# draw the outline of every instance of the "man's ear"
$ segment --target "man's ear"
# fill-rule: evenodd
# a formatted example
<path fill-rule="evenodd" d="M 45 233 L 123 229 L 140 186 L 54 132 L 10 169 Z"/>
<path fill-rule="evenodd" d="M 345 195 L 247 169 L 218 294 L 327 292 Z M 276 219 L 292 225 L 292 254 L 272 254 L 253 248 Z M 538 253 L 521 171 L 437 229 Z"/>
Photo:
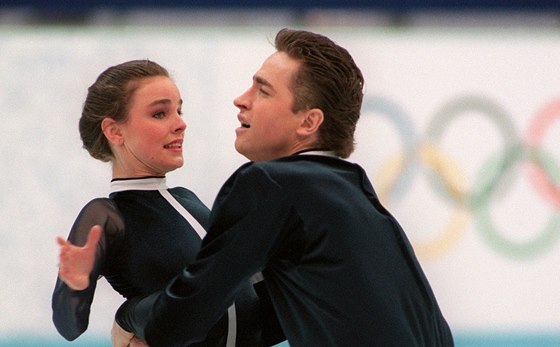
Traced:
<path fill-rule="evenodd" d="M 118 122 L 109 117 L 102 119 L 101 128 L 105 136 L 110 143 L 114 145 L 121 145 L 125 142 Z"/>
<path fill-rule="evenodd" d="M 305 112 L 303 120 L 298 129 L 298 135 L 304 136 L 308 136 L 317 133 L 324 119 L 324 115 L 322 110 L 318 108 L 314 108 Z"/>

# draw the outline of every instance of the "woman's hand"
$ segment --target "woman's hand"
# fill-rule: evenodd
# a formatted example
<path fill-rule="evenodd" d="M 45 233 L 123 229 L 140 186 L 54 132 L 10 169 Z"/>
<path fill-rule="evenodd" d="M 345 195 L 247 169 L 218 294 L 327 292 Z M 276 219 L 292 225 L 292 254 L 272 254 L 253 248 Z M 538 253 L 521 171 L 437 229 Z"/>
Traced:
<path fill-rule="evenodd" d="M 113 321 L 113 323 L 111 331 L 111 339 L 113 346 L 114 347 L 126 347 L 130 346 L 131 341 L 134 336 L 134 334 L 125 330 L 116 323 L 116 321 Z"/>
<path fill-rule="evenodd" d="M 72 290 L 85 290 L 89 285 L 89 278 L 94 265 L 95 259 L 96 247 L 101 235 L 102 229 L 98 224 L 91 228 L 86 244 L 82 247 L 76 246 L 59 236 L 56 239 L 59 246 L 59 278 L 67 284 Z"/>
<path fill-rule="evenodd" d="M 129 346 L 130 347 L 149 347 L 149 345 L 144 341 L 135 336 L 131 339 Z"/>
<path fill-rule="evenodd" d="M 149 345 L 144 341 L 138 338 L 132 333 L 125 330 L 116 323 L 116 321 L 113 321 L 113 325 L 111 331 L 111 340 L 114 347 L 149 347 Z"/>

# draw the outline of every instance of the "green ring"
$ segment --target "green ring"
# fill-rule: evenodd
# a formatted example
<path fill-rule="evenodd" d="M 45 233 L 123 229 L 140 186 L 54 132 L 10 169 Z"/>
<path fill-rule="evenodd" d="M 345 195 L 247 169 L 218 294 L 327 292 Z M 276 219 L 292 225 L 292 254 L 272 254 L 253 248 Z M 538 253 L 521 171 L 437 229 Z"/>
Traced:
<path fill-rule="evenodd" d="M 506 150 L 503 160 L 489 160 L 482 168 L 481 173 L 477 179 L 475 186 L 481 188 L 474 192 L 470 201 L 471 208 L 475 217 L 474 219 L 482 235 L 496 251 L 507 256 L 518 259 L 530 258 L 542 253 L 553 246 L 560 235 L 559 229 L 560 221 L 560 213 L 555 213 L 545 227 L 538 235 L 527 241 L 521 242 L 513 241 L 498 232 L 491 219 L 489 206 L 491 193 L 495 192 L 506 173 L 520 160 L 529 160 L 542 167 L 552 169 L 554 177 L 558 177 L 560 171 L 557 165 L 551 165 L 554 161 L 551 156 L 542 151 L 538 151 L 531 147 L 516 145 Z"/>
<path fill-rule="evenodd" d="M 501 106 L 493 101 L 485 97 L 474 95 L 465 95 L 467 96 L 458 97 L 445 104 L 430 121 L 426 135 L 428 143 L 437 143 L 445 129 L 447 124 L 461 114 L 467 111 L 477 111 L 487 116 L 497 124 L 497 128 L 500 132 L 506 148 L 510 147 L 518 137 L 513 123 Z M 429 179 L 440 193 L 445 193 L 446 197 L 457 203 L 463 204 L 471 199 L 473 192 L 466 192 L 466 198 L 464 201 L 457 201 L 456 197 L 446 189 L 445 183 L 441 183 L 434 175 L 429 175 Z"/>

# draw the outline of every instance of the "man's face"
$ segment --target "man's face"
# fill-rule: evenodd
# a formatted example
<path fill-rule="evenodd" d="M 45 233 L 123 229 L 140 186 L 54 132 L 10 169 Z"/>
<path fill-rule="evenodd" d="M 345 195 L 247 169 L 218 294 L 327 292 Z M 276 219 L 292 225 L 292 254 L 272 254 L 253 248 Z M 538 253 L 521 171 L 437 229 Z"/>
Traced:
<path fill-rule="evenodd" d="M 291 155 L 299 150 L 300 143 L 296 131 L 305 116 L 305 112 L 292 112 L 294 97 L 291 89 L 290 89 L 292 78 L 299 67 L 300 63 L 283 52 L 276 52 L 267 58 L 259 70 L 255 73 L 251 87 L 245 92 L 234 100 L 234 105 L 239 108 L 238 118 L 241 124 L 236 130 L 236 136 L 235 147 L 238 152 L 253 161 L 263 161 Z"/>

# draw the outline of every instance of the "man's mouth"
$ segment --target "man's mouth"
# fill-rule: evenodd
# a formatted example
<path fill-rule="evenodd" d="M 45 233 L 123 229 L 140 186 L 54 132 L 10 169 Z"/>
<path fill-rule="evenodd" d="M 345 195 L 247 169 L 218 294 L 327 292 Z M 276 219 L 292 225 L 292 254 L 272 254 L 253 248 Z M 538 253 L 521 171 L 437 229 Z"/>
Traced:
<path fill-rule="evenodd" d="M 241 122 L 241 126 L 244 128 L 250 128 L 250 124 L 245 122 Z"/>

